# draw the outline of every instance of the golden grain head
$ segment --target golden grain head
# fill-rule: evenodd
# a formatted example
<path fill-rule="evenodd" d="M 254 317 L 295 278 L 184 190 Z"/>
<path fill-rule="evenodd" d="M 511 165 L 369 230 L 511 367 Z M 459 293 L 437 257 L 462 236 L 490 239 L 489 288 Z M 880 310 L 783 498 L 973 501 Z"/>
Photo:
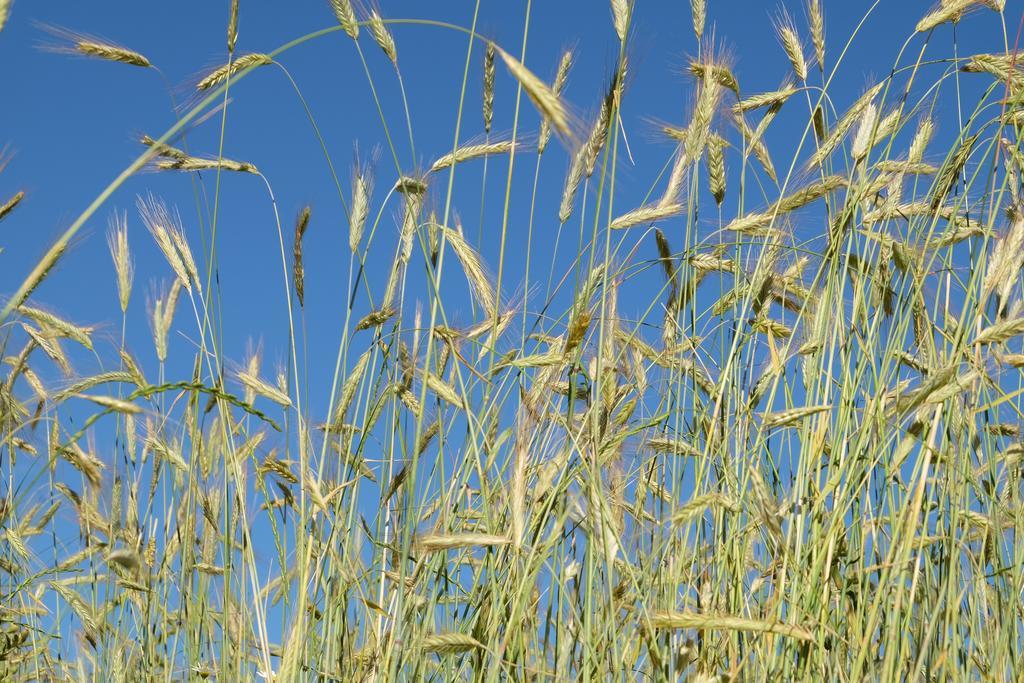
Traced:
<path fill-rule="evenodd" d="M 227 31 L 227 45 L 229 53 L 234 53 L 238 35 L 239 0 L 231 0 L 229 15 L 229 19 Z"/>
<path fill-rule="evenodd" d="M 808 73 L 807 65 L 802 44 L 793 21 L 785 12 L 775 23 L 776 32 L 779 40 L 789 60 L 796 78 L 801 82 L 806 81 Z"/>
<path fill-rule="evenodd" d="M 573 136 L 570 126 L 568 112 L 558 94 L 517 59 L 502 49 L 497 47 L 498 52 L 509 71 L 521 85 L 543 118 L 548 121 L 557 133 L 567 139 L 572 140 Z"/>
<path fill-rule="evenodd" d="M 127 213 L 115 213 L 111 216 L 108 233 L 108 246 L 114 263 L 117 282 L 119 301 L 122 313 L 126 313 L 134 279 L 134 262 L 131 256 L 128 241 Z"/>
<path fill-rule="evenodd" d="M 86 56 L 142 67 L 152 67 L 151 63 L 143 54 L 112 44 L 85 39 L 80 39 L 74 43 L 74 49 L 79 53 Z"/>
<path fill-rule="evenodd" d="M 2 204 L 0 204 L 0 221 L 9 214 L 22 202 L 26 195 L 25 191 L 19 191 L 12 196 L 12 197 Z"/>
<path fill-rule="evenodd" d="M 368 20 L 368 26 L 374 40 L 394 66 L 397 66 L 397 49 L 393 36 L 379 13 L 374 8 Z"/>
<path fill-rule="evenodd" d="M 216 69 L 200 80 L 196 87 L 200 91 L 208 90 L 226 81 L 240 72 L 253 68 L 274 63 L 273 59 L 268 55 L 260 53 L 251 53 L 239 57 Z"/>

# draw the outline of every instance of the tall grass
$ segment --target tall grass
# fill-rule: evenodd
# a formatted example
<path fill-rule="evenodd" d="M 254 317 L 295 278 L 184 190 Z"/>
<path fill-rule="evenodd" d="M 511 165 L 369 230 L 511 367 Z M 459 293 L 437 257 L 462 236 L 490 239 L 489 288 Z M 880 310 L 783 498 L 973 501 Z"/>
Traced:
<path fill-rule="evenodd" d="M 693 109 L 688 120 L 663 126 L 675 150 L 655 167 L 630 169 L 650 184 L 644 201 L 621 207 L 615 187 L 629 152 L 622 106 L 629 98 L 631 27 L 644 2 L 612 0 L 609 19 L 621 46 L 595 119 L 580 120 L 564 92 L 573 54 L 556 64 L 533 64 L 522 45 L 500 45 L 478 31 L 479 2 L 468 27 L 361 13 L 347 0 L 330 1 L 337 22 L 266 53 L 235 53 L 245 2 L 226 13 L 228 60 L 204 78 L 173 128 L 144 140 L 143 151 L 58 238 L 2 308 L 0 385 L 0 680 L 694 680 L 1009 680 L 1021 675 L 1024 573 L 1021 441 L 1024 227 L 1021 193 L 1024 75 L 1005 29 L 985 55 L 950 56 L 942 31 L 1005 7 L 991 0 L 946 1 L 922 18 L 885 77 L 854 94 L 842 57 L 870 37 L 824 30 L 823 1 L 789 7 L 776 21 L 781 51 L 792 68 L 778 91 L 750 93 L 722 55 L 703 41 L 690 65 Z M 344 320 L 333 359 L 307 357 L 305 304 L 316 282 L 302 253 L 318 229 L 315 206 L 287 225 L 257 161 L 223 158 L 229 98 L 242 98 L 271 69 L 284 70 L 321 144 L 349 224 Z M 138 199 L 140 216 L 167 263 L 147 320 L 129 320 L 136 276 L 132 248 L 147 236 L 111 214 L 109 296 L 122 310 L 120 345 L 36 302 L 33 293 L 127 178 L 144 169 L 193 174 L 199 227 L 153 196 Z M 280 256 L 281 305 L 289 322 L 282 370 L 267 370 L 258 349 L 245 358 L 227 358 L 217 260 L 234 245 L 219 231 L 221 175 L 246 174 L 254 197 L 270 198 Z M 365 104 L 380 114 L 382 152 L 343 175 L 332 161 L 317 118 L 286 70 L 288 51 L 303 42 L 346 40 L 366 77 Z M 402 111 L 385 112 L 377 84 L 402 77 L 402 45 L 391 32 L 398 25 L 466 45 L 457 118 L 449 131 L 416 127 L 402 84 Z M 536 244 L 533 231 L 554 230 L 555 216 L 537 213 L 537 197 L 567 165 L 555 253 L 573 253 L 569 270 Z M 480 215 L 501 214 L 474 237 L 454 202 L 481 182 L 468 163 L 506 171 L 504 186 L 480 184 Z M 153 67 L 143 53 L 72 33 L 66 50 L 131 66 Z M 183 132 L 209 114 L 220 127 L 221 148 L 207 155 L 189 150 Z M 158 365 L 141 365 L 124 340 L 127 326 L 151 327 Z M 453 140 L 448 154 L 418 166 L 414 132 Z M 168 338 L 181 331 L 194 342 L 194 355 L 170 364 Z M 97 355 L 102 372 L 78 376 L 69 358 L 82 348 Z M 19 191 L 0 201 L 3 227 L 18 225 Z M 704 1 L 691 2 L 696 38 L 710 33 Z M 512 112 L 511 133 L 491 136 L 495 106 Z M 985 85 L 978 99 L 960 98 L 960 78 Z M 788 117 L 793 135 L 766 137 L 778 116 Z M 387 70 L 371 68 L 366 49 L 383 49 Z M 511 221 L 512 205 L 530 202 L 529 222 Z M 309 376 L 330 376 L 328 395 L 315 395 Z M 526 270 L 515 273 L 510 253 L 526 248 Z M 398 240 L 388 239 L 390 213 L 398 215 Z M 410 159 L 395 141 L 408 134 Z M 0 28 L 12 6 L 0 0 Z"/>

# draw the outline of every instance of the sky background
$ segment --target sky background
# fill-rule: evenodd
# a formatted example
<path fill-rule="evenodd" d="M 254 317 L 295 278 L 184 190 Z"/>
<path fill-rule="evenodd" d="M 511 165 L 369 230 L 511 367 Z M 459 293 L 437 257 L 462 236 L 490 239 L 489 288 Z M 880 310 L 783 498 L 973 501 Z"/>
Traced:
<path fill-rule="evenodd" d="M 28 198 L 0 226 L 0 297 L 13 291 L 59 233 L 140 153 L 139 134 L 159 136 L 176 121 L 172 102 L 195 102 L 194 84 L 224 61 L 229 0 L 164 3 L 108 0 L 43 2 L 18 0 L 0 40 L 3 92 L 0 107 L 0 142 L 13 158 L 0 178 L 0 198 L 24 188 Z M 272 183 L 288 242 L 294 217 L 303 205 L 312 205 L 313 217 L 306 238 L 306 331 L 314 405 L 324 409 L 344 312 L 349 256 L 345 215 L 319 145 L 298 98 L 282 71 L 272 66 L 255 71 L 233 90 L 223 155 L 256 164 Z M 129 179 L 90 220 L 35 298 L 78 323 L 96 325 L 109 344 L 117 345 L 120 323 L 114 276 L 105 237 L 111 213 L 126 210 L 137 271 L 127 333 L 128 347 L 149 370 L 156 366 L 145 306 L 159 282 L 168 282 L 172 274 L 135 212 L 136 196 L 150 192 L 179 208 L 194 252 L 203 259 L 191 177 L 187 174 L 146 172 Z M 613 201 L 622 212 L 638 206 L 674 150 L 658 131 L 657 121 L 686 125 L 694 89 L 684 67 L 698 50 L 688 2 L 638 0 L 632 19 L 629 81 L 622 114 L 633 162 L 622 156 Z M 219 263 L 226 358 L 241 364 L 249 342 L 263 342 L 266 369 L 287 362 L 287 321 L 279 249 L 271 205 L 260 180 L 250 175 L 225 174 L 221 185 Z M 467 37 L 439 27 L 393 26 L 416 139 L 415 163 L 407 147 L 399 88 L 389 63 L 365 30 L 360 37 L 406 173 L 451 150 Z M 356 147 L 366 159 L 385 139 L 357 53 L 345 33 L 336 32 L 288 51 L 279 60 L 296 81 L 317 120 L 346 195 Z M 532 3 L 525 63 L 539 75 L 550 80 L 562 49 L 573 44 L 578 56 L 564 97 L 581 121 L 592 121 L 619 52 L 608 3 L 595 0 L 538 0 Z M 824 0 L 828 62 L 833 65 L 859 21 L 868 15 L 829 92 L 840 112 L 889 70 L 930 3 L 889 0 L 878 2 Z M 778 2 L 710 0 L 705 35 L 731 58 L 744 95 L 776 88 L 792 70 L 771 26 L 783 6 Z M 238 52 L 267 52 L 305 33 L 336 25 L 327 0 L 241 1 Z M 565 148 L 553 143 L 542 161 L 528 307 L 538 309 L 543 292 L 536 287 L 554 257 L 562 273 L 575 255 L 577 226 L 571 220 L 553 257 L 558 205 L 568 162 Z M 481 162 L 460 166 L 454 205 L 469 236 L 484 235 L 478 246 L 492 271 L 497 267 L 506 159 L 489 163 L 487 212 L 480 223 Z M 522 157 L 514 173 L 503 297 L 521 300 L 533 157 Z M 954 31 L 948 24 L 934 31 L 928 54 L 952 55 L 954 34 L 960 54 L 1001 49 L 1004 36 L 996 13 L 978 12 Z M 99 36 L 146 54 L 160 72 L 54 52 L 64 42 L 46 26 Z M 520 54 L 527 3 L 484 0 L 477 29 L 516 55 Z M 379 11 L 386 18 L 431 18 L 469 27 L 474 4 L 468 1 L 432 3 L 380 0 Z M 378 301 L 390 266 L 400 217 L 391 201 L 366 267 Z M 480 106 L 482 48 L 473 52 L 462 139 L 479 139 L 483 133 Z M 493 138 L 508 135 L 513 121 L 515 82 L 499 64 Z M 800 135 L 806 122 L 806 102 L 794 98 L 767 133 L 770 147 Z M 189 149 L 200 156 L 216 155 L 220 116 L 189 130 Z M 170 378 L 191 371 L 191 340 L 178 334 L 171 339 Z M 396 174 L 390 156 L 378 160 L 374 213 Z M 787 2 L 787 6 L 812 55 L 803 3 Z M 537 131 L 538 117 L 524 97 L 521 130 L 528 140 Z M 453 323 L 471 323 L 469 301 L 446 304 Z M 821 236 L 819 225 L 796 225 L 798 238 Z M 915 60 L 924 38 L 917 35 L 901 61 Z M 177 319 L 179 330 L 195 332 L 183 305 Z M 426 207 L 443 208 L 443 191 L 434 191 Z M 411 283 L 411 299 L 426 302 L 421 283 Z M 782 177 L 792 160 L 784 154 L 774 160 Z M 642 313 L 625 297 L 619 305 L 625 315 Z M 726 198 L 725 218 L 735 215 L 735 191 Z M 1008 23 L 1021 14 L 1016 0 L 1009 0 Z M 78 371 L 91 372 L 99 361 L 84 357 Z M 964 78 L 964 88 L 982 88 L 988 81 Z M 664 227 L 677 248 L 682 238 Z M 748 209 L 764 205 L 748 198 Z"/>
<path fill-rule="evenodd" d="M 0 294 L 12 292 L 51 242 L 139 152 L 138 134 L 159 135 L 175 122 L 170 100 L 187 101 L 198 78 L 226 60 L 225 35 L 229 1 L 157 2 L 94 0 L 87 3 L 18 1 L 0 38 L 0 63 L 5 64 L 0 112 L 0 142 L 14 158 L 0 178 L 0 196 L 26 190 L 26 202 L 0 226 Z M 313 356 L 336 349 L 348 259 L 344 214 L 317 142 L 295 93 L 279 69 L 255 72 L 233 92 L 224 156 L 254 162 L 271 181 L 287 231 L 302 204 L 313 205 L 313 218 L 307 237 L 307 321 Z M 190 178 L 185 174 L 144 173 L 129 180 L 91 220 L 37 296 L 80 324 L 120 321 L 105 236 L 111 212 L 128 209 L 137 276 L 130 315 L 129 344 L 147 365 L 154 357 L 144 316 L 147 290 L 170 273 L 134 211 L 136 195 L 150 191 L 180 208 L 194 251 L 201 251 Z M 687 123 L 692 89 L 683 69 L 697 49 L 688 2 L 639 0 L 633 13 L 630 82 L 622 114 L 635 164 L 622 163 L 614 202 L 624 210 L 636 206 L 673 150 L 652 122 Z M 285 323 L 279 252 L 267 194 L 254 177 L 226 175 L 223 180 L 219 258 L 228 356 L 241 360 L 248 337 L 261 334 L 271 359 L 285 349 L 272 333 Z M 347 194 L 354 149 L 358 145 L 364 156 L 384 139 L 365 77 L 348 37 L 338 32 L 293 49 L 279 60 L 296 80 L 319 123 Z M 578 57 L 565 95 L 576 115 L 591 120 L 619 50 L 607 3 L 596 0 L 538 0 L 532 4 L 526 62 L 536 73 L 550 79 L 562 48 L 575 44 Z M 421 168 L 451 148 L 467 37 L 439 28 L 397 25 L 393 29 L 409 99 Z M 706 33 L 731 56 L 744 94 L 776 88 L 790 70 L 770 24 L 782 7 L 777 1 L 710 1 Z M 900 47 L 930 3 L 883 0 L 871 12 L 853 49 L 844 56 L 839 87 L 830 88 L 841 109 L 892 66 Z M 296 37 L 336 23 L 326 0 L 242 0 L 238 52 L 268 51 Z M 47 24 L 99 36 L 146 54 L 161 73 L 48 51 L 62 41 L 43 29 Z M 547 257 L 568 158 L 555 144 L 544 158 L 537 216 L 538 259 Z M 519 54 L 527 3 L 484 0 L 478 30 Z M 364 30 L 363 44 L 407 171 L 411 171 L 396 80 L 385 59 Z M 432 18 L 470 26 L 473 2 L 380 1 L 382 16 Z M 825 1 L 829 63 L 873 3 Z M 1003 42 L 997 14 L 985 12 L 972 17 L 957 31 L 962 53 L 979 40 L 989 50 Z M 517 164 L 509 236 L 524 236 L 533 160 Z M 471 71 L 463 138 L 484 133 L 479 112 L 482 50 L 475 51 Z M 494 131 L 507 134 L 512 124 L 514 81 L 499 70 Z M 220 117 L 189 132 L 192 152 L 215 155 Z M 471 236 L 479 213 L 479 185 L 462 178 L 459 187 L 474 188 L 461 212 Z M 485 220 L 481 249 L 492 270 L 496 265 L 499 224 Z M 522 272 L 521 250 L 511 252 L 504 295 L 514 294 Z M 395 174 L 391 160 L 380 157 L 375 209 Z M 381 246 L 371 254 L 370 271 L 381 269 L 381 287 L 393 252 Z M 948 55 L 954 32 L 947 26 L 935 32 L 933 49 Z M 491 197 L 500 197 L 505 161 L 490 166 Z M 811 52 L 803 4 L 787 3 Z M 522 126 L 527 135 L 536 132 L 537 115 L 526 105 Z M 783 115 L 769 132 L 769 141 L 788 135 Z M 382 227 L 398 231 L 388 215 Z M 788 159 L 775 160 L 783 174 Z"/>

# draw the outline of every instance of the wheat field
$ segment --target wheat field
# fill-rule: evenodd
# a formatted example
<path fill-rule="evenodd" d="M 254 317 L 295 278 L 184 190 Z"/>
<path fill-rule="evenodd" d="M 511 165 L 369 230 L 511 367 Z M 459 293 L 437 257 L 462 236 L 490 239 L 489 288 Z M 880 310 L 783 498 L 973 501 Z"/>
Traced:
<path fill-rule="evenodd" d="M 224 0 L 223 58 L 183 88 L 172 86 L 173 125 L 137 121 L 137 156 L 81 206 L 29 264 L 1 252 L 34 196 L 19 185 L 17 156 L 0 155 L 0 267 L 17 276 L 0 305 L 0 681 L 999 681 L 1024 680 L 1024 292 L 1024 72 L 1015 48 L 1021 7 L 1001 0 L 942 0 L 903 31 L 873 80 L 847 66 L 848 53 L 875 49 L 860 25 L 828 22 L 831 0 L 788 0 L 775 12 L 775 50 L 787 67 L 773 91 L 746 88 L 735 56 L 758 60 L 714 31 L 718 0 L 690 0 L 684 77 L 669 81 L 689 105 L 673 122 L 656 120 L 630 101 L 636 71 L 661 67 L 632 57 L 648 0 L 593 3 L 616 47 L 600 90 L 569 89 L 578 47 L 545 64 L 526 54 L 530 1 L 521 43 L 499 42 L 483 28 L 480 0 L 466 0 L 466 24 L 388 14 L 388 6 L 328 0 L 314 19 L 322 28 L 255 51 L 245 38 L 247 0 Z M 279 196 L 256 148 L 225 156 L 235 105 L 271 83 L 300 105 L 317 153 L 303 161 L 328 176 L 345 224 L 329 225 L 317 207 Z M 261 304 L 287 321 L 284 331 L 252 327 L 230 331 L 219 264 L 246 244 L 223 228 L 222 185 L 231 182 L 264 207 L 277 272 L 234 270 L 235 286 L 271 279 L 279 293 Z M 324 138 L 335 134 L 288 69 L 293 50 L 328 40 L 347 51 L 353 104 L 379 119 L 379 138 L 358 140 L 353 164 Z M 458 82 L 457 117 L 444 129 L 420 124 L 408 103 L 402 37 L 456 45 L 463 61 L 437 76 Z M 132 46 L 50 27 L 51 52 L 161 76 L 143 41 Z M 107 238 L 109 261 L 91 264 L 83 290 L 47 302 L 45 281 L 77 255 L 89 230 Z M 318 287 L 319 233 L 339 235 L 340 292 Z M 86 320 L 75 311 L 87 288 L 120 311 L 120 319 Z M 963 53 L 954 37 L 981 20 L 1002 30 L 983 36 L 987 52 Z M 645 134 L 663 142 L 663 157 L 633 156 L 629 142 Z M 0 0 L 0 39 L 29 3 Z M 186 182 L 195 206 L 167 202 L 161 187 Z M 135 271 L 142 244 L 162 255 L 155 272 Z M 330 327 L 313 321 L 313 301 L 331 303 Z M 271 340 L 238 357 L 230 338 Z M 619 186 L 642 184 L 641 200 L 626 202 Z M 328 329 L 330 356 L 307 351 Z M 216 145 L 192 144 L 208 128 Z M 864 6 L 884 15 L 891 0 Z"/>

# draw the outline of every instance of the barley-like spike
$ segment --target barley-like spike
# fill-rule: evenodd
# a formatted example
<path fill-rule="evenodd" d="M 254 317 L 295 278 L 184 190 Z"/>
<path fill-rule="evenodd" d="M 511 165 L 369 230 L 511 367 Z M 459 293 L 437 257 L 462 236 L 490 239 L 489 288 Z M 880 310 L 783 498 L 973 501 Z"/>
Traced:
<path fill-rule="evenodd" d="M 182 159 L 175 158 L 158 161 L 154 166 L 159 170 L 178 170 L 192 172 L 217 169 L 234 172 L 259 174 L 258 170 L 253 164 L 246 162 L 240 162 L 228 159 L 209 159 L 194 157 L 187 157 Z"/>
<path fill-rule="evenodd" d="M 368 22 L 369 29 L 374 40 L 392 63 L 397 68 L 397 48 L 393 37 L 379 13 L 374 8 L 371 12 Z"/>
<path fill-rule="evenodd" d="M 237 39 L 238 29 L 239 0 L 231 0 L 228 28 L 227 31 L 227 45 L 229 53 L 233 53 L 235 49 Z"/>
<path fill-rule="evenodd" d="M 359 24 L 354 10 L 350 0 L 330 0 L 333 10 L 340 25 L 345 32 L 354 40 L 358 38 L 359 30 Z"/>
<path fill-rule="evenodd" d="M 430 634 L 423 636 L 419 643 L 419 648 L 422 652 L 440 655 L 456 654 L 484 648 L 483 644 L 478 641 L 470 635 L 458 633 L 442 633 L 440 634 Z"/>
<path fill-rule="evenodd" d="M 465 407 L 465 403 L 454 388 L 434 373 L 427 372 L 425 376 L 425 382 L 428 388 L 436 394 L 441 399 L 451 404 L 460 409 Z"/>
<path fill-rule="evenodd" d="M 989 256 L 986 272 L 982 285 L 982 299 L 983 303 L 993 293 L 997 293 L 1003 306 L 1005 304 L 1010 292 L 1024 262 L 1024 215 L 1018 213 L 1005 236 L 997 240 Z"/>
<path fill-rule="evenodd" d="M 645 442 L 645 446 L 651 450 L 657 453 L 695 457 L 701 457 L 702 451 L 691 444 L 682 440 L 665 437 L 657 437 L 649 439 Z"/>
<path fill-rule="evenodd" d="M 354 254 L 358 249 L 369 213 L 370 196 L 372 192 L 373 178 L 368 167 L 363 167 L 356 163 L 352 176 L 352 198 L 349 219 L 349 247 Z"/>
<path fill-rule="evenodd" d="M 1005 342 L 1019 335 L 1024 334 L 1024 317 L 1000 321 L 987 327 L 980 331 L 971 344 L 997 344 Z"/>
<path fill-rule="evenodd" d="M 460 231 L 441 227 L 449 245 L 453 248 L 470 284 L 473 293 L 488 317 L 492 319 L 498 315 L 498 298 L 485 272 L 479 255 L 465 240 Z"/>
<path fill-rule="evenodd" d="M 776 32 L 796 76 L 799 81 L 806 81 L 808 73 L 807 64 L 802 45 L 792 19 L 785 13 L 776 23 Z"/>
<path fill-rule="evenodd" d="M 287 393 L 278 387 L 247 371 L 242 371 L 237 374 L 237 378 L 243 385 L 247 389 L 258 395 L 268 399 L 281 406 L 286 408 L 292 406 L 292 401 Z"/>
<path fill-rule="evenodd" d="M 461 534 L 428 534 L 420 536 L 415 540 L 414 546 L 417 551 L 423 554 L 427 554 L 435 552 L 474 547 L 497 547 L 508 545 L 511 541 L 507 536 L 479 533 L 463 533 Z"/>
<path fill-rule="evenodd" d="M 826 138 L 821 143 L 818 149 L 812 156 L 809 163 L 810 167 L 819 165 L 839 147 L 846 135 L 852 127 L 861 117 L 864 111 L 871 103 L 881 89 L 883 84 L 877 84 L 866 91 L 847 111 L 834 125 Z"/>
<path fill-rule="evenodd" d="M 562 224 L 566 223 L 572 213 L 575 197 L 579 186 L 583 179 L 585 162 L 583 155 L 583 151 L 582 147 L 574 156 L 567 175 L 561 199 L 559 213 L 559 220 Z"/>
<path fill-rule="evenodd" d="M 385 323 L 397 313 L 396 309 L 389 306 L 382 309 L 372 311 L 362 318 L 355 326 L 355 331 L 359 331 L 379 326 Z"/>
<path fill-rule="evenodd" d="M 685 210 L 685 206 L 680 203 L 659 204 L 647 205 L 626 213 L 614 219 L 608 227 L 614 230 L 627 228 L 642 224 L 647 224 L 680 214 Z"/>
<path fill-rule="evenodd" d="M 218 68 L 199 81 L 196 87 L 200 91 L 211 89 L 227 79 L 241 71 L 273 63 L 272 58 L 268 55 L 260 53 L 250 53 L 237 58 Z"/>
<path fill-rule="evenodd" d="M 491 155 L 503 154 L 512 150 L 514 143 L 510 140 L 464 146 L 457 148 L 455 152 L 451 152 L 437 159 L 431 166 L 427 173 L 433 173 L 450 167 L 455 164 Z"/>
<path fill-rule="evenodd" d="M 740 101 L 733 105 L 733 111 L 738 113 L 752 110 L 764 107 L 778 107 L 785 103 L 792 95 L 799 91 L 793 84 L 788 84 L 777 90 L 759 94 L 748 97 Z"/>
<path fill-rule="evenodd" d="M 726 172 L 724 160 L 724 151 L 725 141 L 719 134 L 711 134 L 708 139 L 706 160 L 709 177 L 709 188 L 716 202 L 720 206 L 724 200 L 726 189 Z"/>
<path fill-rule="evenodd" d="M 808 7 L 808 13 L 813 45 L 815 49 L 815 54 L 820 70 L 824 71 L 825 40 L 824 29 L 824 21 L 821 0 L 809 0 Z"/>
<path fill-rule="evenodd" d="M 93 348 L 91 338 L 92 328 L 75 325 L 47 311 L 21 304 L 17 309 L 18 313 L 33 321 L 50 336 L 64 337 L 73 340 L 89 350 Z"/>
<path fill-rule="evenodd" d="M 916 26 L 916 32 L 926 32 L 944 23 L 959 21 L 967 11 L 978 6 L 988 4 L 983 0 L 950 0 L 942 3 L 940 7 L 922 18 Z"/>
<path fill-rule="evenodd" d="M 502 49 L 495 47 L 509 71 L 521 85 L 544 119 L 548 120 L 558 134 L 571 140 L 573 136 L 569 124 L 568 114 L 558 94 L 528 69 L 514 57 Z"/>
<path fill-rule="evenodd" d="M 166 144 L 159 143 L 151 137 L 145 134 L 140 137 L 140 142 L 147 147 L 153 148 L 158 156 L 181 160 L 185 160 L 190 158 L 186 152 Z"/>
<path fill-rule="evenodd" d="M 762 417 L 762 422 L 765 428 L 775 428 L 789 426 L 807 417 L 830 410 L 831 405 L 820 405 L 795 408 L 766 414 Z"/>
<path fill-rule="evenodd" d="M 615 31 L 620 41 L 624 43 L 626 40 L 626 30 L 629 22 L 630 14 L 630 7 L 629 0 L 611 0 L 611 6 Z"/>
<path fill-rule="evenodd" d="M 730 90 L 738 97 L 739 95 L 739 86 L 738 81 L 727 65 L 707 60 L 703 60 L 691 59 L 689 67 L 690 73 L 703 80 L 708 79 L 715 81 L 721 86 Z"/>
<path fill-rule="evenodd" d="M 928 118 L 923 118 L 919 124 L 908 153 L 908 161 L 913 163 L 920 162 L 923 158 L 925 150 L 934 132 L 934 124 L 932 120 Z"/>
<path fill-rule="evenodd" d="M 302 241 L 310 220 L 311 212 L 311 207 L 307 205 L 301 210 L 299 215 L 296 220 L 294 235 L 293 250 L 293 281 L 300 307 L 304 307 L 304 288 L 303 245 Z"/>
<path fill-rule="evenodd" d="M 485 133 L 490 133 L 493 118 L 494 95 L 495 81 L 495 45 L 489 41 L 485 50 L 484 61 L 483 93 L 482 106 Z"/>
<path fill-rule="evenodd" d="M 614 92 L 614 83 L 608 94 L 603 101 L 591 132 L 586 142 L 581 149 L 585 176 L 589 178 L 593 175 L 600 153 L 606 142 L 611 124 L 610 118 L 612 111 Z"/>
<path fill-rule="evenodd" d="M 23 200 L 26 195 L 25 191 L 19 191 L 0 206 L 0 221 L 14 210 Z"/>
<path fill-rule="evenodd" d="M 702 40 L 706 19 L 706 0 L 690 0 L 693 26 L 696 37 L 698 41 Z"/>
<path fill-rule="evenodd" d="M 761 621 L 737 616 L 679 612 L 654 612 L 649 619 L 653 629 L 689 629 L 751 632 L 760 633 L 771 633 L 807 642 L 813 642 L 816 638 L 810 630 L 800 626 L 779 622 Z"/>
<path fill-rule="evenodd" d="M 13 0 L 0 0 L 0 31 L 2 31 L 9 18 Z"/>
<path fill-rule="evenodd" d="M 738 129 L 746 142 L 749 150 L 759 162 L 772 181 L 776 181 L 777 177 L 767 146 L 764 143 L 749 126 L 741 112 L 734 115 L 733 119 Z"/>
<path fill-rule="evenodd" d="M 181 255 L 170 233 L 178 229 L 177 224 L 164 203 L 150 195 L 144 200 L 141 196 L 137 200 L 138 209 L 143 221 L 157 245 L 180 282 L 191 292 L 192 280 Z"/>
<path fill-rule="evenodd" d="M 779 200 L 773 207 L 779 213 L 787 213 L 798 209 L 846 185 L 848 180 L 842 175 L 831 175 L 813 183 Z"/>
<path fill-rule="evenodd" d="M 877 108 L 870 102 L 865 108 L 860 119 L 859 126 L 853 142 L 851 153 L 855 161 L 860 161 L 867 153 L 871 147 L 875 129 L 878 122 L 878 115 Z"/>
<path fill-rule="evenodd" d="M 556 95 L 560 95 L 567 81 L 568 76 L 574 57 L 572 50 L 565 50 L 562 54 L 557 70 L 552 90 Z M 537 147 L 538 155 L 543 153 L 550 139 L 551 128 L 546 118 L 541 123 Z"/>
<path fill-rule="evenodd" d="M 934 185 L 931 202 L 933 209 L 937 209 L 944 201 L 947 195 L 951 191 L 965 166 L 981 133 L 979 132 L 964 139 L 956 149 L 953 155 L 941 168 Z"/>
<path fill-rule="evenodd" d="M 152 66 L 151 62 L 142 54 L 116 45 L 89 39 L 78 39 L 74 45 L 74 49 L 80 54 L 106 60 L 147 68 Z"/>

